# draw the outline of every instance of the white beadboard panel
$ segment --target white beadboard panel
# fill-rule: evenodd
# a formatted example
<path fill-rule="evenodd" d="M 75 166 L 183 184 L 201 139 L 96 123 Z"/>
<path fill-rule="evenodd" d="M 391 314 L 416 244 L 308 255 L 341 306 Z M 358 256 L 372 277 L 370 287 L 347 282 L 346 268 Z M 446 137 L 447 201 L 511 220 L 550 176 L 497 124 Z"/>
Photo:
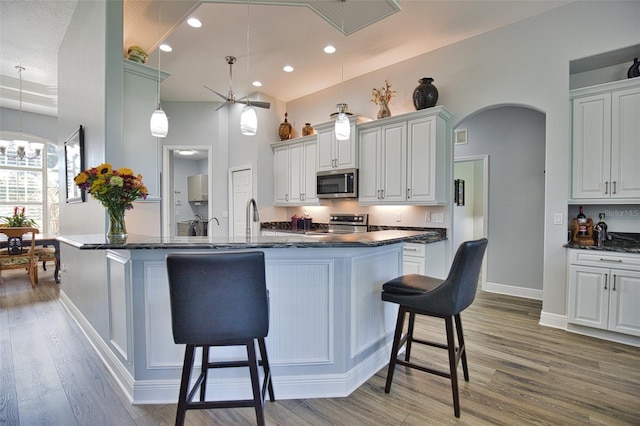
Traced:
<path fill-rule="evenodd" d="M 276 260 L 268 261 L 266 267 L 266 275 L 270 296 L 270 331 L 267 341 L 270 365 L 286 364 L 290 365 L 323 364 L 333 363 L 333 353 L 334 329 L 333 322 L 334 302 L 333 259 L 301 259 L 299 260 Z"/>
<path fill-rule="evenodd" d="M 110 342 L 114 348 L 124 361 L 130 364 L 131 362 L 130 352 L 132 348 L 132 341 L 133 337 L 131 319 L 131 291 L 130 264 L 128 260 L 114 255 L 107 255 L 109 280 L 108 281 L 109 309 L 109 334 Z"/>
<path fill-rule="evenodd" d="M 156 262 L 146 261 L 144 265 L 144 288 L 145 324 L 147 363 L 147 369 L 181 368 L 184 358 L 184 345 L 176 345 L 173 340 L 168 280 L 165 262 Z"/>
<path fill-rule="evenodd" d="M 394 327 L 395 319 L 393 307 L 381 300 L 382 285 L 387 281 L 400 275 L 402 258 L 400 250 L 380 252 L 365 256 L 354 258 L 352 268 L 351 285 L 351 341 L 350 356 L 353 358 L 381 340 Z"/>

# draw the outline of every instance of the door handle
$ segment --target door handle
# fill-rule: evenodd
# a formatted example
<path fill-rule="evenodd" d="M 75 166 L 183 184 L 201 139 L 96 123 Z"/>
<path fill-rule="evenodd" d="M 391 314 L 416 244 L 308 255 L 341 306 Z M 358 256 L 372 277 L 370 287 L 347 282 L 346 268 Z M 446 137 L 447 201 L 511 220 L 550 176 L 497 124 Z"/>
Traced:
<path fill-rule="evenodd" d="M 617 277 L 614 273 L 613 278 L 613 282 L 612 291 L 616 291 L 616 277 Z"/>
<path fill-rule="evenodd" d="M 407 188 L 407 193 L 406 198 L 409 199 L 410 199 L 410 190 L 411 189 Z"/>
<path fill-rule="evenodd" d="M 617 192 L 617 181 L 614 181 L 612 182 L 613 186 L 612 194 L 616 194 Z"/>
<path fill-rule="evenodd" d="M 607 181 L 605 181 L 605 194 L 606 194 L 610 193 L 608 191 L 608 186 L 609 182 Z"/>
<path fill-rule="evenodd" d="M 382 188 L 381 193 L 381 198 L 384 199 L 384 191 Z"/>
<path fill-rule="evenodd" d="M 604 277 L 604 290 L 607 290 L 607 284 L 608 278 L 608 274 L 605 274 Z"/>

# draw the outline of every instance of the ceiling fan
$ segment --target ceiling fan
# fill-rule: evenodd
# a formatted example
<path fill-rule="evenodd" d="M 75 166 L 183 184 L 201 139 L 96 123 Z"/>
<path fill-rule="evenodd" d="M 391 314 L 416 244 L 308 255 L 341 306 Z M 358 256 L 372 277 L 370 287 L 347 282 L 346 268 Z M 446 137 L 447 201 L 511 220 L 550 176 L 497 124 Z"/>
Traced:
<path fill-rule="evenodd" d="M 232 68 L 237 58 L 233 56 L 226 56 L 225 59 L 229 66 L 229 91 L 227 97 L 218 92 L 204 85 L 205 88 L 213 92 L 226 101 L 216 109 L 216 111 L 227 105 L 235 103 L 240 103 L 250 105 L 256 107 L 270 109 L 270 102 L 252 101 L 244 97 L 240 99 L 236 99 L 233 91 L 232 84 Z"/>

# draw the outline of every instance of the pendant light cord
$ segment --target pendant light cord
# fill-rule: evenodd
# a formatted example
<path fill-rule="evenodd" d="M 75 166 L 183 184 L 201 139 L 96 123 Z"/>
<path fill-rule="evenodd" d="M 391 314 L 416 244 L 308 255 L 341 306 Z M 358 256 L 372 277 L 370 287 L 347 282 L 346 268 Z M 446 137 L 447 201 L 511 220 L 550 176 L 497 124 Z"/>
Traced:
<path fill-rule="evenodd" d="M 344 22 L 344 4 L 346 0 L 341 0 L 341 35 L 342 39 L 341 60 L 341 102 L 344 103 L 344 55 L 345 45 Z"/>
<path fill-rule="evenodd" d="M 249 75 L 250 63 L 250 1 L 248 0 L 247 3 L 247 28 L 246 37 L 247 63 L 246 67 L 247 75 L 247 96 L 246 94 L 247 105 L 251 106 L 249 98 L 250 86 L 249 79 L 250 79 Z"/>
<path fill-rule="evenodd" d="M 162 16 L 161 12 L 163 7 L 159 6 L 159 13 L 158 36 L 158 74 L 157 93 L 157 97 L 158 109 L 160 109 L 160 95 L 161 69 L 161 53 L 162 49 L 160 48 L 161 42 L 161 28 Z"/>
<path fill-rule="evenodd" d="M 20 138 L 22 139 L 23 128 L 22 115 L 23 92 L 23 86 L 22 73 L 25 69 L 25 68 L 19 65 L 18 65 L 14 67 L 18 70 L 19 76 L 19 128 Z"/>

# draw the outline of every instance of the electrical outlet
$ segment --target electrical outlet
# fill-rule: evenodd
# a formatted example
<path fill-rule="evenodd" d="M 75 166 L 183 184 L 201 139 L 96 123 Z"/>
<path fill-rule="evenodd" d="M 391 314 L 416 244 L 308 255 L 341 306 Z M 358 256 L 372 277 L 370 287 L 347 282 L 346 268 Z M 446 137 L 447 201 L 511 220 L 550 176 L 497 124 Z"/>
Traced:
<path fill-rule="evenodd" d="M 397 212 L 399 213 L 396 213 L 396 222 L 401 222 L 402 220 L 402 218 L 401 213 Z"/>
<path fill-rule="evenodd" d="M 431 212 L 430 217 L 430 221 L 436 223 L 443 223 L 444 221 L 444 213 L 440 212 Z"/>

